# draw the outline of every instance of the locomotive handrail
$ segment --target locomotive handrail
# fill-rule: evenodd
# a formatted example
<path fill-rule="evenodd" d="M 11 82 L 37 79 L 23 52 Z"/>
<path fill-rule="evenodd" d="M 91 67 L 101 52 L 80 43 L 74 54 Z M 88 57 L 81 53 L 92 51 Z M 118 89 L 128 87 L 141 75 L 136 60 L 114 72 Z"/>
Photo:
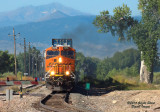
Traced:
<path fill-rule="evenodd" d="M 46 76 L 48 78 L 47 76 L 50 71 L 51 71 L 53 67 L 51 67 L 51 69 L 45 74 L 45 78 L 46 80 Z"/>

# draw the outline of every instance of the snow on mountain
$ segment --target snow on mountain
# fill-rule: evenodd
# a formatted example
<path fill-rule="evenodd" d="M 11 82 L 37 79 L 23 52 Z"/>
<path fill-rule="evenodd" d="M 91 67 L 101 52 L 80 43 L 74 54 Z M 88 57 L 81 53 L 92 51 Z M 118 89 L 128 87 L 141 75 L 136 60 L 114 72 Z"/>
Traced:
<path fill-rule="evenodd" d="M 7 26 L 12 26 L 16 25 L 21 24 L 32 22 L 35 22 L 47 20 L 55 18 L 60 18 L 68 16 L 87 15 L 86 14 L 74 9 L 67 7 L 64 6 L 58 3 L 52 3 L 52 4 L 37 6 L 32 6 L 22 7 L 12 11 L 0 13 L 0 27 Z"/>

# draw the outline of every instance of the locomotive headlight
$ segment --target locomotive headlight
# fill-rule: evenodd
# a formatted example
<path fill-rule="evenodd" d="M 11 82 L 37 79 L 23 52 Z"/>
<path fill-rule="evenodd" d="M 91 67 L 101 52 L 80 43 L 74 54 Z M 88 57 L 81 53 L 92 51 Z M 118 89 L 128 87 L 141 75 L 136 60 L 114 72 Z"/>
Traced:
<path fill-rule="evenodd" d="M 52 70 L 51 75 L 55 75 L 55 72 L 53 71 Z"/>
<path fill-rule="evenodd" d="M 69 71 L 66 71 L 66 75 L 68 76 L 70 74 Z"/>
<path fill-rule="evenodd" d="M 59 61 L 60 64 L 62 62 L 62 58 L 60 56 Z"/>

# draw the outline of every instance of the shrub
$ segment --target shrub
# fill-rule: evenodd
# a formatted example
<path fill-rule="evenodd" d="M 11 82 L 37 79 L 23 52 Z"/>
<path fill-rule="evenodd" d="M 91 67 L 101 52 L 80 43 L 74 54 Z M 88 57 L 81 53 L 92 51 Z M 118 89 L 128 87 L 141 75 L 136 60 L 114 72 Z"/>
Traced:
<path fill-rule="evenodd" d="M 153 83 L 156 84 L 160 84 L 160 72 L 155 72 L 154 75 Z"/>
<path fill-rule="evenodd" d="M 18 80 L 21 80 L 21 74 L 23 76 L 22 72 L 18 72 L 17 75 Z"/>
<path fill-rule="evenodd" d="M 117 81 L 123 85 L 125 85 L 125 88 L 123 89 L 128 90 L 150 90 L 159 89 L 157 87 L 152 84 L 140 83 L 139 80 L 139 76 L 135 77 L 130 77 L 122 75 L 116 75 L 111 77 L 113 78 L 113 79 Z"/>
<path fill-rule="evenodd" d="M 18 86 L 12 86 L 8 89 L 11 89 L 16 92 L 20 90 Z"/>
<path fill-rule="evenodd" d="M 3 77 L 13 76 L 15 74 L 12 72 L 7 72 L 3 74 Z"/>
<path fill-rule="evenodd" d="M 12 80 L 17 80 L 17 77 L 14 75 L 11 75 L 6 77 L 9 77 L 9 80 L 14 81 Z"/>
<path fill-rule="evenodd" d="M 28 80 L 33 81 L 35 80 L 31 77 L 29 76 L 26 76 L 22 77 L 22 80 Z"/>
<path fill-rule="evenodd" d="M 14 72 L 7 72 L 5 73 L 4 73 L 0 79 L 1 80 L 5 81 L 5 79 L 6 81 L 8 76 L 10 78 L 8 79 L 12 81 L 13 80 L 17 80 L 16 76 L 12 73 Z"/>

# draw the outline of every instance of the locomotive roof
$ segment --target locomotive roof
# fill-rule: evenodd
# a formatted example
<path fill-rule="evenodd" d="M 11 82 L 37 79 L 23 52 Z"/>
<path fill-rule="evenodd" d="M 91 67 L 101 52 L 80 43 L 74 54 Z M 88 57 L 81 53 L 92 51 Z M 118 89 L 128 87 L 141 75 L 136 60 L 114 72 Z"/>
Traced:
<path fill-rule="evenodd" d="M 75 49 L 69 46 L 57 45 L 59 46 L 54 47 L 54 46 L 44 49 L 46 50 L 50 50 L 57 49 L 57 47 L 62 47 L 67 49 L 68 48 L 74 50 L 75 50 Z"/>
<path fill-rule="evenodd" d="M 52 39 L 52 44 L 54 47 L 61 46 L 59 45 L 70 47 L 68 46 L 72 47 L 72 39 Z"/>

